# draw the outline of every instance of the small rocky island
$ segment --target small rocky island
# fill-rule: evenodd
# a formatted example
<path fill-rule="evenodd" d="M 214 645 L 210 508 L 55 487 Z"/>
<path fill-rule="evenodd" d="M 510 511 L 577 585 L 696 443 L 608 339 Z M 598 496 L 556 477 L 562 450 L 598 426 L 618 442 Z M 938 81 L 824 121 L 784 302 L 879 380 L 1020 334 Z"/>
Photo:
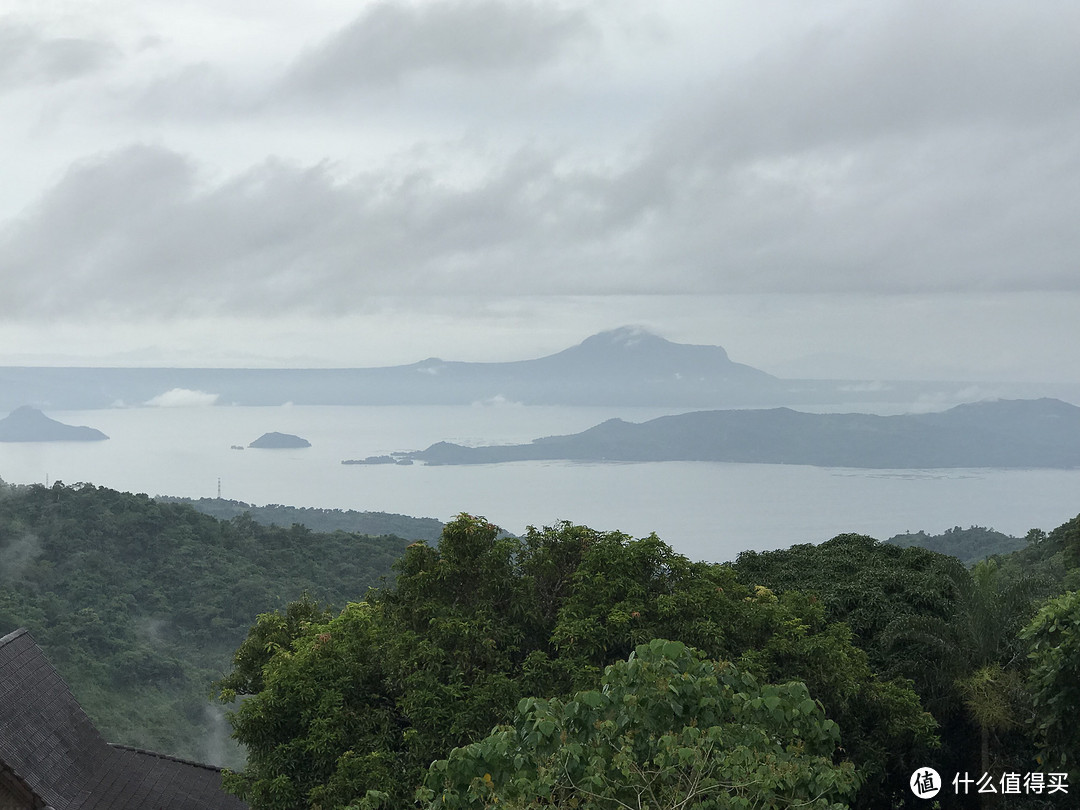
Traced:
<path fill-rule="evenodd" d="M 62 441 L 101 441 L 109 439 L 107 435 L 96 429 L 83 426 L 71 426 L 52 419 L 33 407 L 23 406 L 14 410 L 6 417 L 0 420 L 0 442 L 39 442 Z"/>
<path fill-rule="evenodd" d="M 381 455 L 369 456 L 363 459 L 351 459 L 343 460 L 341 463 L 345 465 L 377 465 L 386 464 L 409 465 L 413 464 L 413 459 L 407 456 L 411 455 L 407 453 L 395 453 L 388 455 Z"/>
<path fill-rule="evenodd" d="M 306 448 L 311 446 L 309 441 L 299 436 L 277 432 L 269 432 L 264 434 L 248 445 L 249 448 L 266 449 L 287 449 Z"/>

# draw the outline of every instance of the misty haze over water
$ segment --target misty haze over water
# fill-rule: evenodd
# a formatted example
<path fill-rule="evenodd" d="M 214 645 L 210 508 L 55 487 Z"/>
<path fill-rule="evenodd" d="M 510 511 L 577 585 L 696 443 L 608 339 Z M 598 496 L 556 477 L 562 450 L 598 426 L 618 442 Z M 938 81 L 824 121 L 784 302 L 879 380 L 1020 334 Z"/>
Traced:
<path fill-rule="evenodd" d="M 1036 526 L 1048 529 L 1075 515 L 1080 470 L 858 470 L 785 465 L 678 462 L 615 464 L 546 461 L 458 467 L 340 465 L 343 459 L 421 448 L 442 439 L 464 444 L 519 443 L 539 436 L 577 432 L 613 416 L 640 422 L 673 411 L 653 408 L 528 407 L 502 404 L 485 406 L 349 407 L 320 406 L 141 408 L 52 413 L 64 423 L 92 425 L 112 437 L 107 442 L 0 444 L 0 476 L 13 483 L 85 481 L 122 490 L 197 498 L 216 496 L 219 477 L 223 497 L 251 503 L 382 511 L 447 520 L 461 510 L 482 515 L 512 532 L 565 519 L 604 530 L 619 529 L 637 537 L 653 532 L 691 558 L 725 561 L 744 549 L 770 549 L 798 542 L 818 542 L 842 532 L 862 532 L 882 539 L 909 530 L 941 531 L 952 526 L 985 525 L 1017 536 Z M 294 450 L 235 450 L 271 430 L 308 438 L 313 447 Z"/>

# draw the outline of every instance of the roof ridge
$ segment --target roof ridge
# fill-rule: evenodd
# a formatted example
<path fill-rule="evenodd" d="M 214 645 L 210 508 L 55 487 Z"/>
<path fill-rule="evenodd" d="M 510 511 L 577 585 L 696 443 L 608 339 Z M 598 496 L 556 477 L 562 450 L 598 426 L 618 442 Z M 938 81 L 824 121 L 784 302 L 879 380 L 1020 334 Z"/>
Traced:
<path fill-rule="evenodd" d="M 172 761 L 191 766 L 202 768 L 220 773 L 222 769 L 221 767 L 195 761 L 175 756 L 127 745 L 116 743 L 107 743 L 111 748 L 129 751 L 141 755 L 154 757 L 160 759 Z"/>
<path fill-rule="evenodd" d="M 2 646 L 29 632 L 26 628 L 19 628 L 1 637 L 0 640 L 0 646 Z"/>

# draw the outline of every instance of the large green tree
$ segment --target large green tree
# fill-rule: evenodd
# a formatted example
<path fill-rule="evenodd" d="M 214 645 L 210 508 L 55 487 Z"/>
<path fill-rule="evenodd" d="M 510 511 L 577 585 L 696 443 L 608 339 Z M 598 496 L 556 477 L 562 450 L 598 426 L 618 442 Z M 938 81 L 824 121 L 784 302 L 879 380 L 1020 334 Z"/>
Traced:
<path fill-rule="evenodd" d="M 942 683 L 935 674 L 940 665 L 945 666 L 952 655 L 945 649 L 908 650 L 897 644 L 893 629 L 909 620 L 950 622 L 961 606 L 971 579 L 966 569 L 957 559 L 915 546 L 906 548 L 881 542 L 865 535 L 841 534 L 819 545 L 802 544 L 771 552 L 742 552 L 734 565 L 741 582 L 763 584 L 777 592 L 798 591 L 814 595 L 822 602 L 828 620 L 847 623 L 860 647 L 868 652 L 872 665 L 881 673 L 914 679 L 922 696 L 932 704 L 944 693 L 950 701 L 955 692 L 949 677 Z"/>

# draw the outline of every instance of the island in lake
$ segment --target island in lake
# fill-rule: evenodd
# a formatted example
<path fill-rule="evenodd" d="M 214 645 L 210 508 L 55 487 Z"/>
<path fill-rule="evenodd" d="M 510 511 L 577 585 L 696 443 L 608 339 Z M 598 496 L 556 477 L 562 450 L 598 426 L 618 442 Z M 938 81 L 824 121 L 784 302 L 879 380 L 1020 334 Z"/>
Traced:
<path fill-rule="evenodd" d="M 386 464 L 407 465 L 413 464 L 413 460 L 408 456 L 412 455 L 408 453 L 396 453 L 389 455 L 385 455 L 369 456 L 363 459 L 351 459 L 343 460 L 341 463 L 345 465 L 382 465 Z"/>
<path fill-rule="evenodd" d="M 269 432 L 264 434 L 248 445 L 249 448 L 266 449 L 285 449 L 306 448 L 311 446 L 309 441 L 296 435 L 280 433 L 281 432 Z"/>
<path fill-rule="evenodd" d="M 1080 468 L 1080 408 L 1062 401 L 1046 398 L 1035 400 L 1001 400 L 965 404 L 937 413 L 884 416 L 856 413 L 834 414 L 801 413 L 787 408 L 699 411 L 633 423 L 614 418 L 577 434 L 539 438 L 528 444 L 470 447 L 440 441 L 421 451 L 395 454 L 395 458 L 422 461 L 429 465 L 495 463 L 528 460 L 567 460 L 597 462 L 696 461 L 796 464 L 814 466 L 892 469 L 945 468 Z"/>
<path fill-rule="evenodd" d="M 40 442 L 63 441 L 103 441 L 110 437 L 96 429 L 84 426 L 71 426 L 52 419 L 33 407 L 23 406 L 14 410 L 6 417 L 0 420 L 0 442 Z"/>

